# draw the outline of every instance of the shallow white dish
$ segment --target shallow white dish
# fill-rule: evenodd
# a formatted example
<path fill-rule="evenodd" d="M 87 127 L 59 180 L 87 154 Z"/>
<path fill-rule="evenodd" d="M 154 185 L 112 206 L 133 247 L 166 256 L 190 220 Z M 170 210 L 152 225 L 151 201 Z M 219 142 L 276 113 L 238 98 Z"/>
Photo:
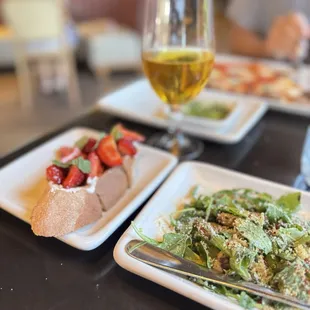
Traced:
<path fill-rule="evenodd" d="M 98 103 L 97 107 L 106 112 L 117 116 L 160 128 L 168 128 L 168 120 L 155 116 L 162 107 L 162 103 L 153 90 L 146 79 L 142 79 L 127 86 L 101 99 Z M 240 115 L 226 128 L 214 129 L 198 124 L 194 124 L 191 122 L 181 122 L 181 128 L 185 133 L 205 139 L 227 144 L 231 144 L 240 142 L 262 117 L 267 109 L 267 104 L 261 100 L 251 100 L 239 95 L 229 95 L 211 90 L 205 90 L 201 93 L 204 98 L 228 101 L 237 101 L 241 107 Z"/>
<path fill-rule="evenodd" d="M 310 116 L 310 104 L 304 103 L 295 102 L 287 103 L 277 99 L 261 97 L 249 95 L 243 95 L 252 100 L 263 100 L 267 102 L 270 108 L 270 109 L 283 112 L 305 116 Z M 216 54 L 216 62 L 219 63 L 253 63 L 253 62 L 265 64 L 273 68 L 281 70 L 292 71 L 292 67 L 288 64 L 284 62 L 253 58 L 247 57 L 237 56 L 226 54 Z M 299 81 L 301 85 L 305 90 L 309 91 L 310 73 L 310 66 L 303 65 L 302 71 L 300 75 Z M 229 94 L 233 94 L 235 93 L 227 92 Z"/>
<path fill-rule="evenodd" d="M 156 238 L 162 235 L 159 231 L 157 220 L 161 217 L 169 215 L 176 210 L 176 205 L 189 191 L 194 186 L 198 184 L 211 193 L 222 189 L 237 188 L 252 188 L 256 190 L 269 193 L 277 197 L 285 193 L 296 191 L 296 189 L 281 185 L 275 183 L 206 164 L 197 162 L 188 162 L 180 165 L 173 173 L 154 196 L 143 209 L 135 220 L 136 226 L 142 229 L 143 233 L 151 237 Z M 155 268 L 138 261 L 126 254 L 125 249 L 126 244 L 132 239 L 139 239 L 131 227 L 129 227 L 118 242 L 114 250 L 114 258 L 119 265 L 127 270 L 159 284 L 178 293 L 209 307 L 220 310 L 225 309 L 237 310 L 242 308 L 228 299 L 222 296 L 208 291 L 189 281 L 164 271 Z M 310 193 L 302 192 L 302 204 L 309 207 L 300 211 L 303 217 L 309 216 L 310 198 Z"/>
<path fill-rule="evenodd" d="M 110 211 L 104 212 L 103 216 L 100 220 L 77 231 L 60 238 L 60 240 L 76 248 L 83 250 L 91 250 L 97 247 L 105 241 L 154 191 L 177 164 L 177 159 L 171 154 L 140 144 L 134 166 L 134 178 L 132 187 Z M 54 138 L 28 153 L 17 159 L 0 170 L 0 182 L 1 186 L 0 201 L 0 207 L 29 224 L 31 212 L 33 207 L 42 193 L 47 183 L 45 179 L 45 170 L 50 164 L 55 152 L 60 146 L 71 145 L 77 140 L 85 135 L 97 138 L 100 132 L 85 128 L 74 128 Z"/>

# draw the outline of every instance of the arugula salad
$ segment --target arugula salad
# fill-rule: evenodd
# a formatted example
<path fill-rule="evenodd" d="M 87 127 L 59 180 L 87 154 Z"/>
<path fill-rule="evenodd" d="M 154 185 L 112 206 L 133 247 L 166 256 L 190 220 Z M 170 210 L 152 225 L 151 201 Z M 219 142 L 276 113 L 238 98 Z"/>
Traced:
<path fill-rule="evenodd" d="M 181 209 L 170 215 L 169 223 L 170 231 L 164 234 L 161 242 L 144 235 L 142 231 L 133 223 L 133 228 L 142 240 L 203 266 L 239 279 L 256 283 L 310 303 L 310 223 L 301 219 L 295 215 L 300 206 L 300 193 L 292 193 L 276 198 L 266 193 L 262 193 L 249 189 L 237 189 L 220 191 L 208 196 L 199 194 L 199 188 L 195 187 L 182 205 Z M 245 293 L 196 279 L 189 279 L 207 289 L 234 299 L 245 309 L 291 309 L 279 304 L 265 300 L 257 296 L 251 296 Z"/>

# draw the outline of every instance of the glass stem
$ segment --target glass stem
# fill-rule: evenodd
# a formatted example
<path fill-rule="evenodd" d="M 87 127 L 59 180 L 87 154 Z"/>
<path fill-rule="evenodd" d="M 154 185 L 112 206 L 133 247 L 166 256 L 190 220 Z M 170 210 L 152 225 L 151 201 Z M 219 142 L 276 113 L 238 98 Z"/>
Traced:
<path fill-rule="evenodd" d="M 169 108 L 169 118 L 168 131 L 170 135 L 173 142 L 171 147 L 171 151 L 174 155 L 179 156 L 181 152 L 182 142 L 184 137 L 182 132 L 180 129 L 180 123 L 183 118 L 183 113 L 181 112 L 180 105 L 170 105 Z"/>

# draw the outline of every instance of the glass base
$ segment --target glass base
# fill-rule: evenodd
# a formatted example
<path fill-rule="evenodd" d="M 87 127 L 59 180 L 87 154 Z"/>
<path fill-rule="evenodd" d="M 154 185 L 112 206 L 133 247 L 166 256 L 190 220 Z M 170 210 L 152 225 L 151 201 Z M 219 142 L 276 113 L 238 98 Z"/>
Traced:
<path fill-rule="evenodd" d="M 148 144 L 153 146 L 167 151 L 175 155 L 181 160 L 190 160 L 198 158 L 202 154 L 204 149 L 204 145 L 201 141 L 184 136 L 182 133 L 177 134 L 176 136 L 168 133 L 163 134 L 157 134 L 153 136 L 148 140 Z"/>

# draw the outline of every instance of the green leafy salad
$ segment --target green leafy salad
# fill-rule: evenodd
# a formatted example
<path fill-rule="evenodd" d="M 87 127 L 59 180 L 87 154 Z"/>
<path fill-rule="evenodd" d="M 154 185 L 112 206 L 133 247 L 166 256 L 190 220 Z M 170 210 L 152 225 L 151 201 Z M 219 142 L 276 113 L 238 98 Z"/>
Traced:
<path fill-rule="evenodd" d="M 214 120 L 221 120 L 225 119 L 229 115 L 232 110 L 232 107 L 217 101 L 202 102 L 200 101 L 194 101 L 186 105 L 182 108 L 182 112 L 186 115 L 191 116 L 195 116 L 207 118 Z"/>
<path fill-rule="evenodd" d="M 195 188 L 180 209 L 171 215 L 169 221 L 169 232 L 164 234 L 161 242 L 157 241 L 146 236 L 133 224 L 136 233 L 145 241 L 198 264 L 232 276 L 239 279 L 253 282 L 273 289 L 284 294 L 290 295 L 303 301 L 310 302 L 310 222 L 304 221 L 295 215 L 300 206 L 300 193 L 290 193 L 277 199 L 268 194 L 246 189 L 225 190 L 217 192 L 210 196 L 199 195 L 199 189 Z M 200 280 L 190 279 L 207 289 L 234 299 L 238 301 L 240 305 L 247 309 L 292 309 L 279 304 L 268 301 L 256 296 L 251 296 L 245 293 L 227 288 Z"/>

